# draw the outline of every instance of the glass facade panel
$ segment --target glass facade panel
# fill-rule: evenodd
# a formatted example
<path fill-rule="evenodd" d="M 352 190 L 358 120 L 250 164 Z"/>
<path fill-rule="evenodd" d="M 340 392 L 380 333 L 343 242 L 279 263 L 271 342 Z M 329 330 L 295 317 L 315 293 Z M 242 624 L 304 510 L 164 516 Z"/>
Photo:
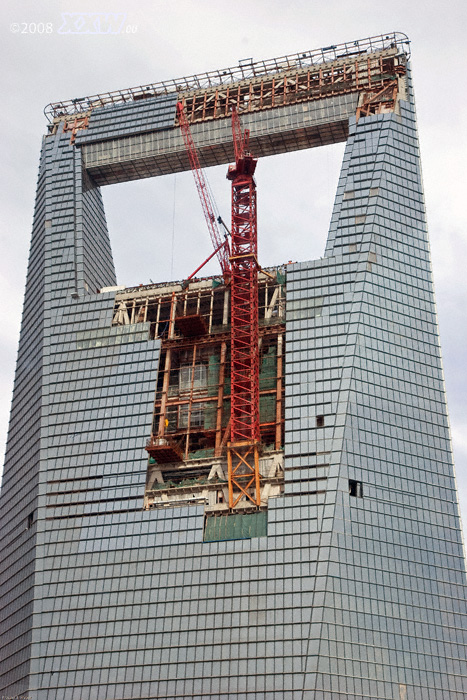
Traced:
<path fill-rule="evenodd" d="M 433 293 L 412 90 L 409 76 L 400 78 L 400 95 L 394 111 L 350 117 L 347 142 L 325 254 L 320 260 L 288 264 L 286 313 L 284 494 L 269 500 L 267 511 L 206 522 L 203 503 L 185 501 L 143 510 L 148 460 L 144 447 L 151 430 L 158 378 L 160 341 L 152 338 L 150 322 L 114 327 L 116 281 L 100 192 L 81 157 L 107 163 L 107 177 L 123 158 L 135 177 L 146 175 L 140 151 L 155 145 L 155 132 L 173 118 L 173 100 L 155 100 L 96 114 L 88 135 L 73 145 L 61 128 L 44 138 L 2 499 L 2 555 L 7 574 L 2 584 L 2 692 L 7 696 L 28 695 L 37 700 L 218 698 L 222 700 L 360 700 L 365 697 L 386 700 L 463 700 L 466 696 L 466 582 Z M 311 103 L 326 144 L 325 126 L 356 111 L 355 94 Z M 195 363 L 179 372 L 179 391 L 196 391 L 200 406 L 209 399 L 209 366 Z M 299 111 L 287 105 L 282 126 L 274 109 L 260 114 L 258 128 L 286 127 Z M 202 413 L 181 408 L 168 418 L 170 433 L 181 423 L 198 428 Z M 117 136 L 100 141 L 99 128 L 111 120 Z M 221 125 L 213 126 L 213 140 L 220 140 Z"/>

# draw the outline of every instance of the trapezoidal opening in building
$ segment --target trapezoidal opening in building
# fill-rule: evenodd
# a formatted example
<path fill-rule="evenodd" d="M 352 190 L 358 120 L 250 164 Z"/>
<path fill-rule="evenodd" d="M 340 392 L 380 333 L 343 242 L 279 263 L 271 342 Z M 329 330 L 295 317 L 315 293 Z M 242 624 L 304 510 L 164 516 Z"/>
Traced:
<path fill-rule="evenodd" d="M 227 448 L 230 438 L 231 381 L 230 368 L 230 285 L 216 277 L 193 280 L 187 288 L 183 283 L 170 283 L 123 290 L 116 296 L 113 325 L 147 324 L 151 338 L 161 339 L 158 377 L 155 398 L 152 431 L 147 441 L 148 467 L 144 503 L 146 509 L 203 504 L 207 515 L 226 513 L 233 510 L 238 513 L 267 509 L 268 498 L 280 495 L 283 489 L 284 379 L 283 365 L 285 322 L 285 268 L 275 268 L 258 274 L 259 344 L 259 387 L 260 441 L 258 451 L 260 479 L 260 504 L 255 506 L 245 493 L 238 493 L 234 509 L 229 508 Z"/>

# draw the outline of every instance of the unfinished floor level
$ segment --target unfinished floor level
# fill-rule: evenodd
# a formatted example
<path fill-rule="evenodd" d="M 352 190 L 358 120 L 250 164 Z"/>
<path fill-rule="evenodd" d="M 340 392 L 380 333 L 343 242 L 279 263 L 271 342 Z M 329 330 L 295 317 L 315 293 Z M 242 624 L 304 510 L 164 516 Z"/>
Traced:
<path fill-rule="evenodd" d="M 51 106 L 53 123 L 43 138 L 27 286 L 1 499 L 0 691 L 34 700 L 464 700 L 467 697 L 467 589 L 428 244 L 407 36 L 396 33 Z M 312 187 L 303 202 L 303 216 L 282 221 L 285 240 L 323 235 L 323 255 L 259 275 L 261 441 L 258 459 L 259 503 L 243 498 L 226 510 L 226 452 L 229 395 L 235 398 L 235 370 L 229 376 L 229 287 L 219 277 L 128 288 L 117 287 L 100 186 L 190 167 L 176 117 L 177 100 L 184 100 L 202 166 L 234 159 L 229 108 L 234 105 L 249 130 L 254 157 L 347 140 L 328 236 L 315 229 Z M 149 248 L 166 253 L 168 232 L 161 217 L 152 218 Z M 294 185 L 292 168 L 281 183 L 281 207 Z M 260 217 L 258 223 L 258 261 L 267 243 Z"/>
<path fill-rule="evenodd" d="M 152 338 L 161 340 L 161 346 L 152 431 L 146 446 L 149 456 L 148 473 L 145 497 L 145 508 L 204 503 L 206 514 L 214 514 L 228 511 L 226 448 L 230 438 L 230 286 L 217 276 L 184 284 L 155 285 L 120 291 L 115 298 L 113 325 L 138 327 L 139 323 L 149 324 L 149 333 Z M 261 435 L 259 460 L 261 480 L 261 503 L 259 510 L 264 510 L 270 497 L 281 495 L 283 484 L 284 391 L 285 268 L 275 268 L 259 274 L 259 291 L 258 298 L 260 337 L 259 347 L 260 431 Z M 242 495 L 234 506 L 237 512 L 251 512 L 259 509 Z"/>

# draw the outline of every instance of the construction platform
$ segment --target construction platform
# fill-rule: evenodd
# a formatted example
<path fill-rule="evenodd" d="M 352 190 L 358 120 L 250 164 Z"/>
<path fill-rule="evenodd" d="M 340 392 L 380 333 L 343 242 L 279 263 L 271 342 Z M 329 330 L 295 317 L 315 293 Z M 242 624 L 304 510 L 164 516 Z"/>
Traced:
<path fill-rule="evenodd" d="M 183 103 L 202 167 L 224 164 L 234 161 L 230 117 L 233 108 L 241 117 L 243 128 L 250 130 L 250 147 L 256 158 L 346 141 L 349 119 L 360 113 L 371 113 L 374 102 L 380 111 L 397 109 L 395 94 L 404 97 L 406 90 L 405 76 L 409 42 L 404 33 L 391 34 L 263 61 L 242 61 L 238 67 L 51 104 L 46 109 L 50 134 L 62 129 L 70 132 L 70 140 L 81 148 L 84 166 L 98 186 L 189 170 L 190 164 L 180 131 L 176 108 L 177 102 Z"/>
<path fill-rule="evenodd" d="M 147 440 L 148 468 L 144 505 L 146 509 L 181 505 L 205 505 L 205 512 L 210 514 L 228 511 L 226 450 L 230 436 L 230 410 L 231 388 L 230 363 L 230 287 L 219 276 L 192 280 L 188 286 L 181 282 L 118 290 L 115 299 L 113 326 L 149 326 L 150 337 L 161 340 L 161 349 L 151 437 Z M 259 346 L 259 399 L 261 444 L 259 457 L 261 509 L 267 508 L 268 498 L 280 495 L 283 489 L 284 374 L 283 367 L 285 322 L 285 267 L 258 272 Z M 243 497 L 235 507 L 235 512 L 251 512 L 252 503 Z"/>

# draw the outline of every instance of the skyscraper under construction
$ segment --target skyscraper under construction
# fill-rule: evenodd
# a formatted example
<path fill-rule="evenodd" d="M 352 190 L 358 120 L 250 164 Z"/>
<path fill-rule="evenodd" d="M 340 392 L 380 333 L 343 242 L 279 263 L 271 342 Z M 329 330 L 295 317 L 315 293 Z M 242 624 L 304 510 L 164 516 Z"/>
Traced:
<path fill-rule="evenodd" d="M 42 147 L 26 291 L 1 498 L 1 684 L 2 695 L 40 700 L 228 699 L 247 700 L 463 700 L 467 693 L 466 579 L 432 284 L 407 36 L 392 34 L 209 73 L 48 106 L 50 123 Z M 255 157 L 347 141 L 325 253 L 321 259 L 261 270 L 253 253 L 244 253 L 240 264 L 254 270 L 255 351 L 250 371 L 255 389 L 248 389 L 257 433 L 241 443 L 235 438 L 236 402 L 245 387 L 236 343 L 234 267 L 239 258 L 231 249 L 222 275 L 129 288 L 117 286 L 100 187 L 124 181 L 173 173 L 193 167 L 180 126 L 185 118 L 201 167 L 239 161 L 231 129 L 231 113 L 238 114 Z"/>

